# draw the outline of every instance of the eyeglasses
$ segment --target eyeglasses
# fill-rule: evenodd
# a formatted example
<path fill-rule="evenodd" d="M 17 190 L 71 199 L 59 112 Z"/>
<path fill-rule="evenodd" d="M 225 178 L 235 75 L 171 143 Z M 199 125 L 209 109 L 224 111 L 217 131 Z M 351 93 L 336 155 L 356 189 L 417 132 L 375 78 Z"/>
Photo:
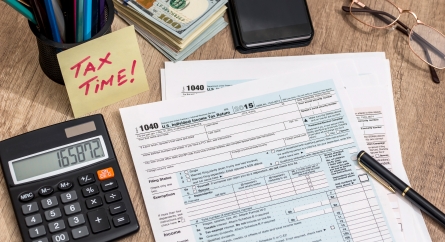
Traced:
<path fill-rule="evenodd" d="M 430 26 L 425 24 L 419 20 L 416 14 L 410 10 L 404 10 L 397 6 L 389 0 L 366 0 L 368 5 L 365 4 L 357 0 L 352 0 L 351 5 L 342 7 L 342 11 L 349 12 L 355 19 L 368 26 L 381 29 L 393 27 L 409 37 L 409 46 L 413 53 L 423 61 L 429 65 L 432 79 L 435 83 L 441 83 L 434 68 L 441 69 L 445 69 L 445 37 L 442 33 Z M 416 24 L 410 28 L 401 22 L 399 19 L 403 13 L 410 13 L 416 20 Z M 356 4 L 359 8 L 354 7 Z"/>

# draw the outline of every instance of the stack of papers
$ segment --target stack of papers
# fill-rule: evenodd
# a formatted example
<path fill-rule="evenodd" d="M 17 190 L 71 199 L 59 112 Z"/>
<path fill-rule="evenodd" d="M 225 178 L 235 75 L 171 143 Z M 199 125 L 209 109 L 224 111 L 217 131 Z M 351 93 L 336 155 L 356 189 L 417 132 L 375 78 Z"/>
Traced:
<path fill-rule="evenodd" d="M 227 26 L 227 22 L 224 21 L 223 16 L 226 10 L 226 6 L 227 0 L 144 0 L 113 0 L 118 15 L 130 25 L 134 25 L 136 30 L 149 42 L 169 59 L 173 61 L 179 61 L 184 59 L 194 52 L 198 48 Z"/>
<path fill-rule="evenodd" d="M 347 54 L 204 61 L 192 61 L 177 63 L 167 63 L 161 73 L 163 102 L 120 109 L 123 123 L 156 241 L 291 241 L 300 239 L 304 241 L 431 241 L 420 211 L 401 196 L 391 193 L 369 176 L 350 157 L 360 150 L 365 150 L 404 181 L 409 182 L 402 161 L 398 135 L 389 64 L 383 52 Z"/>

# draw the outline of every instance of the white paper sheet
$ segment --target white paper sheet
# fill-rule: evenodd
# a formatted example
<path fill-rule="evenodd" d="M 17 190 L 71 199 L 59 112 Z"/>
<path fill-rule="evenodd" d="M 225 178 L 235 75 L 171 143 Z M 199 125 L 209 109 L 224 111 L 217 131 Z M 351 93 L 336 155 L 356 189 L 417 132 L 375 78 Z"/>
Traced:
<path fill-rule="evenodd" d="M 332 66 L 322 66 L 325 71 L 307 70 L 225 88 L 217 92 L 203 94 L 184 99 L 179 99 L 120 109 L 123 123 L 155 237 L 157 241 L 266 241 L 294 240 L 303 238 L 308 241 L 359 241 L 373 238 L 377 241 L 401 241 L 402 237 L 391 214 L 391 207 L 382 187 L 377 185 L 350 159 L 351 153 L 366 145 L 356 126 L 354 112 L 349 102 L 338 70 Z"/>
<path fill-rule="evenodd" d="M 345 86 L 349 88 L 368 86 L 378 86 L 383 85 L 387 88 L 383 96 L 386 98 L 390 97 L 386 103 L 380 103 L 381 99 L 369 99 L 368 107 L 384 106 L 385 112 L 385 119 L 387 130 L 388 144 L 394 165 L 393 172 L 403 180 L 408 181 L 406 173 L 403 166 L 397 130 L 394 104 L 392 101 L 392 86 L 388 60 L 384 59 L 384 53 L 359 53 L 357 54 L 323 55 L 307 58 L 309 61 L 304 64 L 298 60 L 304 59 L 306 57 L 282 57 L 249 59 L 202 61 L 194 61 L 184 62 L 177 64 L 166 63 L 166 67 L 170 78 L 161 79 L 164 86 L 163 93 L 169 91 L 170 96 L 177 97 L 184 96 L 184 88 L 191 83 L 197 83 L 205 86 L 204 91 L 206 91 L 209 83 L 213 81 L 235 81 L 233 84 L 237 83 L 235 80 L 251 80 L 259 76 L 272 76 L 278 74 L 292 64 L 296 66 L 307 65 L 317 65 L 317 63 L 326 63 L 326 61 L 317 61 L 317 59 L 339 59 L 346 58 L 353 59 L 360 76 L 360 83 L 352 79 L 344 78 Z M 402 230 L 406 238 L 417 238 L 416 241 L 431 241 L 429 234 L 423 219 L 419 210 L 413 206 L 403 198 L 399 198 L 393 205 L 396 213 L 404 223 Z M 356 68 L 351 67 L 351 72 Z M 182 73 L 180 78 L 178 78 L 179 73 Z M 348 72 L 346 67 L 342 68 Z M 256 71 L 245 71 L 253 69 Z M 283 65 L 282 62 L 289 62 Z M 181 70 L 188 70 L 185 73 Z"/>
<path fill-rule="evenodd" d="M 165 65 L 166 72 L 165 79 L 161 79 L 162 86 L 164 86 L 163 92 L 166 99 L 187 96 L 207 91 L 208 86 L 206 82 L 229 81 L 238 81 L 232 84 L 239 83 L 260 78 L 264 78 L 293 71 L 297 69 L 310 68 L 311 66 L 322 65 L 334 61 L 349 59 L 354 60 L 355 67 L 362 73 L 368 74 L 365 78 L 361 77 L 359 81 L 355 80 L 351 81 L 344 79 L 345 84 L 352 87 L 366 85 L 374 80 L 380 80 L 381 75 L 374 63 L 378 60 L 385 59 L 384 52 L 368 52 L 370 53 L 339 54 L 300 56 L 280 57 L 258 58 L 222 60 L 198 61 L 188 61 L 176 63 L 166 62 Z M 341 72 L 345 75 L 353 70 L 348 66 L 343 66 Z M 360 71 L 365 68 L 366 72 Z"/>

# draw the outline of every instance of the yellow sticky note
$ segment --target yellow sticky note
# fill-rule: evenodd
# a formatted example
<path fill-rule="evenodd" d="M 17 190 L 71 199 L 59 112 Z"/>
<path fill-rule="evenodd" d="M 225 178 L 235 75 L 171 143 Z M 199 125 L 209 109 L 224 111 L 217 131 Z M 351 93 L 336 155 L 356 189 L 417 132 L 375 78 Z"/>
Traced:
<path fill-rule="evenodd" d="M 130 26 L 60 53 L 57 56 L 69 97 L 74 115 L 76 118 L 98 109 L 148 90 L 148 85 L 140 52 L 136 37 L 134 26 Z"/>

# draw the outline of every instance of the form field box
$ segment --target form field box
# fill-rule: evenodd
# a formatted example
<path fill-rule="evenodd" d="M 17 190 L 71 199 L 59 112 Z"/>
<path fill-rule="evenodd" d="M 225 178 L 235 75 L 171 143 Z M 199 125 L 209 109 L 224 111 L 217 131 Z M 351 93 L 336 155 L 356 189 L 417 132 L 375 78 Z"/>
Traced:
<path fill-rule="evenodd" d="M 367 199 L 366 195 L 362 192 L 356 192 L 358 193 L 351 194 L 347 196 L 339 197 L 338 198 L 340 205 L 355 203 L 360 201 L 365 200 Z M 367 201 L 366 202 L 367 204 Z"/>
<path fill-rule="evenodd" d="M 373 212 L 372 211 L 371 208 L 367 207 L 362 209 L 357 209 L 357 210 L 346 213 L 342 213 L 346 216 L 344 217 L 350 217 L 366 213 L 370 212 L 369 213 Z"/>
<path fill-rule="evenodd" d="M 223 196 L 220 196 L 209 199 L 204 200 L 197 202 L 190 203 L 186 205 L 186 209 L 188 209 L 194 207 L 200 207 L 206 205 L 204 204 L 208 204 L 227 201 L 236 201 L 236 199 L 235 194 L 231 193 Z"/>
<path fill-rule="evenodd" d="M 378 227 L 372 228 L 371 227 L 366 230 L 359 232 L 354 232 L 350 231 L 352 236 L 354 239 L 355 240 L 360 241 L 377 237 L 381 237 Z"/>
<path fill-rule="evenodd" d="M 344 205 L 341 204 L 341 201 L 340 203 L 343 213 L 345 213 L 345 214 L 353 211 L 365 208 L 369 208 L 369 204 L 368 204 L 367 200 L 362 200 L 364 201 L 361 201 Z"/>
<path fill-rule="evenodd" d="M 323 206 L 323 202 L 326 202 L 324 201 L 319 201 L 321 202 L 317 202 L 301 206 L 293 208 L 294 212 L 297 212 L 313 208 Z M 327 199 L 326 201 L 329 203 L 329 202 Z"/>
<path fill-rule="evenodd" d="M 230 172 L 224 173 L 223 176 L 225 178 L 238 175 L 244 173 L 250 172 L 256 170 L 265 168 L 264 167 L 264 165 L 262 164 L 260 165 L 249 167 L 242 169 Z"/>
<path fill-rule="evenodd" d="M 323 150 L 332 148 L 349 144 L 352 144 L 354 141 L 352 139 L 348 139 L 346 140 L 340 141 L 329 144 L 324 145 L 307 149 L 306 152 L 306 154 Z"/>
<path fill-rule="evenodd" d="M 360 218 L 350 222 L 347 222 L 349 229 L 352 230 L 358 229 L 363 227 L 376 226 L 377 226 L 376 222 L 372 219 L 369 219 L 369 215 L 370 216 L 372 216 L 372 214 L 364 214 L 363 217 Z M 355 223 L 352 222 L 356 221 L 355 222 Z M 367 217 L 368 219 L 366 219 Z"/>
<path fill-rule="evenodd" d="M 293 187 L 288 187 L 290 188 L 280 189 L 282 190 L 278 190 L 271 192 L 273 191 L 269 191 L 270 195 L 272 198 L 276 196 L 279 196 L 283 194 L 290 194 L 286 196 L 289 196 L 296 195 L 295 191 Z"/>

